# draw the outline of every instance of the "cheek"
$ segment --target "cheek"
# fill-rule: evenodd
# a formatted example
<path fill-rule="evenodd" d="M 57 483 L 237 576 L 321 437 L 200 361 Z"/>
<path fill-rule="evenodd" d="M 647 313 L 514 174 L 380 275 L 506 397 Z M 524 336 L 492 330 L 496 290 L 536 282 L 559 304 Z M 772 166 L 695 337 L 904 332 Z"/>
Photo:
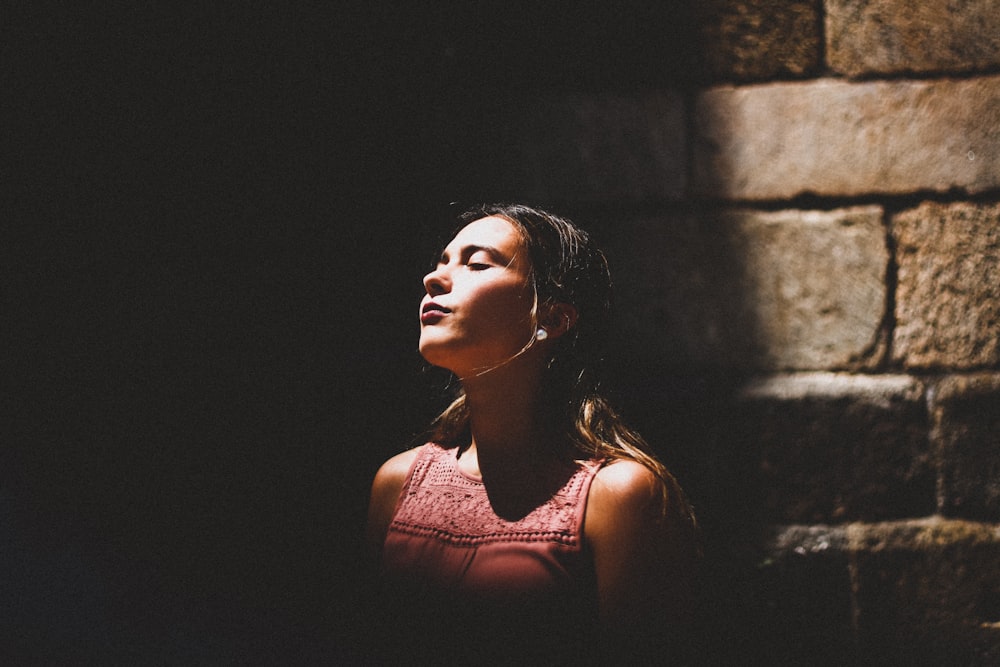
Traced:
<path fill-rule="evenodd" d="M 532 298 L 521 285 L 499 289 L 488 290 L 477 300 L 476 309 L 479 317 L 484 324 L 492 328 L 509 328 L 513 330 L 519 330 L 519 324 L 526 324 L 530 319 Z"/>

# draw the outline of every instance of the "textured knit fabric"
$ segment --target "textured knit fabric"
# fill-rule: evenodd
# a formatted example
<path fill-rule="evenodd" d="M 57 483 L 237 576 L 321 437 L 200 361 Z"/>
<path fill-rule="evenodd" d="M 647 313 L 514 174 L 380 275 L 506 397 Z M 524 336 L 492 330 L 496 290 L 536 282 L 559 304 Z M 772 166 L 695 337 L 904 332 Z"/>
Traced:
<path fill-rule="evenodd" d="M 383 574 L 406 616 L 431 616 L 436 623 L 493 638 L 494 645 L 523 644 L 529 639 L 550 646 L 550 653 L 570 644 L 574 651 L 583 645 L 596 617 L 596 591 L 592 562 L 581 537 L 588 490 L 601 463 L 577 463 L 556 475 L 552 492 L 521 517 L 500 517 L 495 511 L 482 481 L 462 472 L 457 466 L 457 449 L 446 449 L 432 443 L 422 447 L 409 474 L 387 534 L 383 552 Z"/>

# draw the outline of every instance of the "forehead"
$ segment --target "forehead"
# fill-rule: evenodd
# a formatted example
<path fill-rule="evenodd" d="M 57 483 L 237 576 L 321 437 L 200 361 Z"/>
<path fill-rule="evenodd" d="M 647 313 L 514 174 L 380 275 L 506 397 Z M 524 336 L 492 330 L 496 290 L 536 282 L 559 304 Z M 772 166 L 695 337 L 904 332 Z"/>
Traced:
<path fill-rule="evenodd" d="M 446 252 L 454 252 L 470 246 L 477 246 L 494 248 L 512 258 L 524 248 L 520 232 L 510 221 L 500 217 L 490 216 L 473 221 L 460 230 L 446 248 Z"/>

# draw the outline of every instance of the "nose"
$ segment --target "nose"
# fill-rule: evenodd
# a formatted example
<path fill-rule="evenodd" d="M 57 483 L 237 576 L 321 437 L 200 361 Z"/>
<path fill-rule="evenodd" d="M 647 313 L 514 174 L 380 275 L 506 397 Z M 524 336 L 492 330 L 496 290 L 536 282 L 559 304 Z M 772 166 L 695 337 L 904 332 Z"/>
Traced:
<path fill-rule="evenodd" d="M 446 293 L 451 287 L 443 267 L 440 266 L 429 273 L 424 277 L 423 282 L 424 287 L 428 295 L 435 296 Z"/>

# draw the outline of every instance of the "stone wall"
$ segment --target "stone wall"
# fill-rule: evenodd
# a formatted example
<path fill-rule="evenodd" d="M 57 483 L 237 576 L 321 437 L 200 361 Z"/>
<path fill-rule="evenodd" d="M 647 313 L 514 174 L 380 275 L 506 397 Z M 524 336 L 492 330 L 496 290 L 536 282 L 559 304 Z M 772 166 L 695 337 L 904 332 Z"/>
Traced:
<path fill-rule="evenodd" d="M 698 4 L 695 20 L 701 52 L 690 80 L 634 93 L 548 93 L 514 126 L 510 178 L 530 194 L 594 221 L 619 278 L 620 379 L 629 398 L 653 402 L 636 416 L 685 481 L 702 516 L 708 550 L 704 616 L 707 662 L 772 664 L 794 660 L 810 664 L 882 661 L 911 664 L 998 664 L 1000 655 L 1000 12 L 994 0 L 917 3 L 888 0 L 761 1 L 751 3 L 715 0 Z"/>

